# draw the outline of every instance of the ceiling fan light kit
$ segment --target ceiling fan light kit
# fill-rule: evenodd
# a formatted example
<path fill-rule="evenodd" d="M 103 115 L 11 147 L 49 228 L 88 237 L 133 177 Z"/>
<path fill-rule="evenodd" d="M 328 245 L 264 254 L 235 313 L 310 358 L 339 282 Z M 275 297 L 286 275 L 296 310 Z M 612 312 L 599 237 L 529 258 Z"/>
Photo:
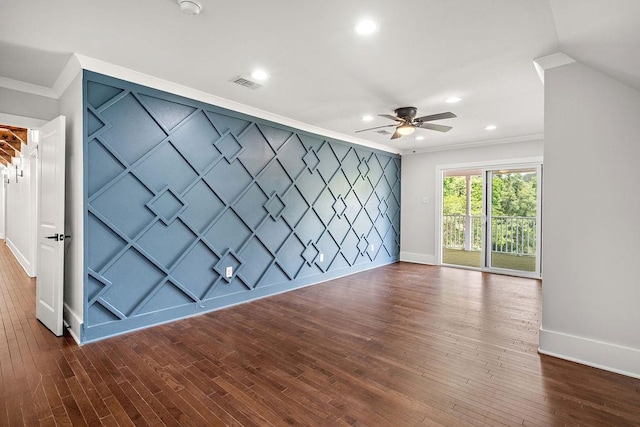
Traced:
<path fill-rule="evenodd" d="M 402 136 L 406 136 L 411 134 L 415 132 L 415 127 L 407 123 L 406 123 L 399 126 L 398 126 L 396 131 Z"/>
<path fill-rule="evenodd" d="M 395 121 L 395 124 L 380 126 L 356 131 L 356 133 L 360 132 L 389 127 L 396 127 L 395 131 L 390 139 L 395 139 L 415 133 L 416 128 L 428 129 L 440 132 L 447 132 L 453 128 L 448 126 L 430 123 L 432 121 L 453 118 L 457 117 L 454 113 L 450 112 L 439 113 L 420 117 L 416 117 L 417 113 L 417 108 L 413 107 L 401 107 L 394 111 L 396 116 L 385 114 L 379 114 L 378 116 L 387 118 Z"/>

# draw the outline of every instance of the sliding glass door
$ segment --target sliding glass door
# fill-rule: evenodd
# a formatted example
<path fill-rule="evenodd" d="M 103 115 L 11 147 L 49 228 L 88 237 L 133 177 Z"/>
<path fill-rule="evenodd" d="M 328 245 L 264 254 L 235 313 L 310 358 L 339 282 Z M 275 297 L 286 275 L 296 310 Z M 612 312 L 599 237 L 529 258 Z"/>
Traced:
<path fill-rule="evenodd" d="M 484 236 L 483 227 L 484 209 L 483 170 L 453 170 L 445 172 L 443 177 L 442 254 L 442 262 L 446 264 L 478 268 L 482 268 L 484 264 L 483 259 Z"/>
<path fill-rule="evenodd" d="M 486 171 L 487 187 L 487 244 L 486 259 L 486 266 L 491 269 L 508 270 L 509 273 L 517 272 L 538 275 L 540 270 L 538 245 L 539 237 L 539 167 L 492 170 Z"/>
<path fill-rule="evenodd" d="M 522 166 L 510 165 L 510 166 L 474 169 L 443 170 L 442 181 L 441 264 L 533 277 L 540 277 L 540 189 L 541 165 L 526 165 Z"/>

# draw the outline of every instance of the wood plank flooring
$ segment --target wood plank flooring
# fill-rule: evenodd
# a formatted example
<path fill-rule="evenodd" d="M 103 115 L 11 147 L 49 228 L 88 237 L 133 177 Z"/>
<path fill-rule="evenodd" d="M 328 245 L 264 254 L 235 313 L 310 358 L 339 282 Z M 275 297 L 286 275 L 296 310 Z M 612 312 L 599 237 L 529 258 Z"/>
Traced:
<path fill-rule="evenodd" d="M 3 244 L 0 249 L 0 425 L 151 425 L 262 425 L 302 425 L 325 426 L 356 425 L 391 426 L 436 425 L 640 425 L 640 380 L 634 379 L 537 354 L 541 296 L 540 281 L 451 269 L 399 263 L 277 296 L 80 347 L 69 337 L 55 338 L 34 317 L 35 282 L 27 278 Z"/>

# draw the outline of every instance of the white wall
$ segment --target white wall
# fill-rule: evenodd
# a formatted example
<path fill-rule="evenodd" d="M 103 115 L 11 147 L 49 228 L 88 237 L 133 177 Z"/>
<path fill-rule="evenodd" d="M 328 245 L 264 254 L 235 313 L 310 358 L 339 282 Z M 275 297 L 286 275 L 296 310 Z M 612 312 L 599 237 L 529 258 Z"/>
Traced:
<path fill-rule="evenodd" d="M 34 243 L 35 239 L 35 225 L 31 223 L 33 216 L 30 211 L 33 206 L 31 198 L 31 175 L 29 156 L 29 149 L 23 146 L 24 160 L 24 177 L 19 179 L 16 185 L 14 171 L 13 169 L 11 183 L 5 187 L 4 195 L 6 202 L 5 220 L 3 233 L 7 244 L 30 277 L 35 275 Z M 45 121 L 55 118 L 58 114 L 58 101 L 54 99 L 0 87 L 0 123 L 8 125 L 35 128 Z"/>
<path fill-rule="evenodd" d="M 58 103 L 56 99 L 49 98 L 0 87 L 0 112 L 13 115 L 45 120 L 50 121 L 58 115 Z M 2 124 L 20 126 L 20 124 L 3 122 Z"/>
<path fill-rule="evenodd" d="M 35 208 L 32 198 L 32 179 L 36 177 L 31 168 L 31 163 L 29 159 L 29 153 L 32 148 L 22 145 L 23 156 L 22 165 L 23 176 L 16 179 L 16 169 L 10 164 L 10 182 L 6 184 L 5 239 L 8 246 L 29 277 L 34 277 L 36 273 L 36 265 L 34 257 L 35 227 L 33 222 Z"/>
<path fill-rule="evenodd" d="M 81 326 L 83 319 L 83 257 L 84 253 L 83 242 L 83 182 L 84 178 L 83 169 L 83 139 L 82 74 L 79 69 L 78 74 L 71 84 L 59 99 L 60 114 L 66 116 L 66 172 L 65 181 L 66 189 L 65 212 L 65 234 L 70 235 L 70 239 L 65 239 L 64 319 L 76 341 L 80 342 Z"/>
<path fill-rule="evenodd" d="M 498 162 L 502 160 L 537 157 L 541 157 L 543 152 L 543 142 L 539 140 L 522 142 L 506 143 L 498 145 L 403 155 L 402 160 L 401 228 L 401 260 L 431 264 L 437 264 L 436 249 L 435 245 L 437 224 L 436 203 L 436 167 L 441 165 L 493 161 Z M 425 197 L 430 201 L 426 204 L 422 203 Z"/>
<path fill-rule="evenodd" d="M 640 237 L 640 194 L 638 190 L 640 166 L 640 92 L 579 63 L 574 63 L 545 71 L 545 179 L 543 201 L 543 259 L 544 267 L 542 327 L 540 333 L 540 352 L 631 375 L 640 378 L 640 245 L 638 241 Z"/>
<path fill-rule="evenodd" d="M 2 174 L 5 169 L 0 169 L 0 179 L 3 179 L 3 181 L 0 187 L 0 239 L 5 239 L 5 188 L 6 184 L 4 182 L 4 176 Z"/>

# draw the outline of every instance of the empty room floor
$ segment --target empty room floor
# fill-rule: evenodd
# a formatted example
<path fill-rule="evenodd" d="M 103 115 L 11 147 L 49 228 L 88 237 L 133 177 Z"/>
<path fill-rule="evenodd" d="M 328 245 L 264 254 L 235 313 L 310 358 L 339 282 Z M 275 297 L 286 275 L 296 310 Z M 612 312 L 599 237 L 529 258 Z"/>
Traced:
<path fill-rule="evenodd" d="M 541 281 L 448 268 L 398 263 L 261 300 L 78 347 L 71 337 L 55 338 L 35 318 L 35 281 L 27 278 L 4 244 L 0 246 L 0 425 L 286 425 L 469 425 L 640 425 L 640 380 L 537 354 L 541 296 Z"/>

